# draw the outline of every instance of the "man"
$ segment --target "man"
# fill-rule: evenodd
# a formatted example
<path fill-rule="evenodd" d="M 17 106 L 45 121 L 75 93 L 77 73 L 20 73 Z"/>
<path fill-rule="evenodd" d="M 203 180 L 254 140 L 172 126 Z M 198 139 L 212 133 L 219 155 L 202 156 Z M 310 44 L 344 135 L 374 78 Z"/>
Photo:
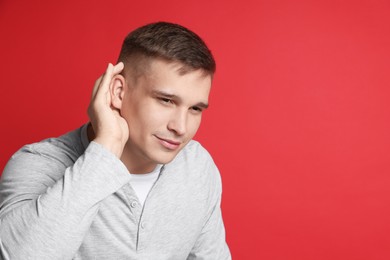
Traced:
<path fill-rule="evenodd" d="M 200 124 L 202 112 L 208 105 L 208 98 L 215 67 L 214 59 L 203 41 L 194 33 L 179 25 L 161 22 L 144 26 L 130 33 L 124 41 L 117 66 L 109 65 L 105 73 L 96 81 L 88 111 L 90 123 L 68 134 L 23 147 L 9 161 L 3 173 L 0 189 L 1 200 L 0 219 L 0 246 L 2 259 L 203 259 L 231 259 L 225 240 L 225 232 L 220 210 L 221 184 L 219 173 L 209 154 L 200 144 L 192 140 Z"/>

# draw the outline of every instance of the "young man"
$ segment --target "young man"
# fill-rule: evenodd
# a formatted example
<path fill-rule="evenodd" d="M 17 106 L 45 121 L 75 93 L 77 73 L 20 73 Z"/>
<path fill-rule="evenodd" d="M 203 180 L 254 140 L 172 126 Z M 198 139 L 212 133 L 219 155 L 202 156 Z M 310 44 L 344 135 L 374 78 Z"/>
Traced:
<path fill-rule="evenodd" d="M 0 220 L 0 248 L 2 259 L 213 259 L 231 259 L 225 240 L 225 232 L 220 209 L 221 195 L 220 175 L 211 157 L 200 144 L 192 140 L 201 122 L 202 111 L 207 108 L 209 93 L 215 68 L 215 62 L 208 48 L 197 35 L 179 25 L 160 22 L 142 27 L 129 34 L 123 44 L 118 64 L 114 66 L 110 64 L 103 76 L 96 81 L 88 112 L 91 122 L 68 134 L 23 147 L 9 161 L 3 173 L 0 189 Z"/>

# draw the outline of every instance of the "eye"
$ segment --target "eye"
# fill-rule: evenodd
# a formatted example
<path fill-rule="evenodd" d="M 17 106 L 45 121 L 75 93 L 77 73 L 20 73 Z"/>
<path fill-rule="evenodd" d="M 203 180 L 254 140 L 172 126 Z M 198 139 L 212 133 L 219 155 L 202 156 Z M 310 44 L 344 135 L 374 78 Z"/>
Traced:
<path fill-rule="evenodd" d="M 173 100 L 165 97 L 160 97 L 158 98 L 160 102 L 165 103 L 163 104 L 173 103 Z"/>
<path fill-rule="evenodd" d="M 192 110 L 197 113 L 200 113 L 204 110 L 202 108 L 195 106 L 190 108 L 192 109 L 190 110 Z"/>

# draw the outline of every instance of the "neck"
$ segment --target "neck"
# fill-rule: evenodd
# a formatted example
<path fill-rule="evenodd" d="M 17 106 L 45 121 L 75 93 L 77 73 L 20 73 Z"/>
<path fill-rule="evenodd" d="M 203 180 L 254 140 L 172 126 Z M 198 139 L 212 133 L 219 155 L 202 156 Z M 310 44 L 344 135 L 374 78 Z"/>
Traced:
<path fill-rule="evenodd" d="M 142 156 L 138 154 L 134 154 L 128 144 L 126 144 L 121 157 L 121 160 L 125 165 L 131 174 L 142 174 L 149 173 L 153 171 L 157 165 L 156 163 L 149 160 L 145 160 Z"/>

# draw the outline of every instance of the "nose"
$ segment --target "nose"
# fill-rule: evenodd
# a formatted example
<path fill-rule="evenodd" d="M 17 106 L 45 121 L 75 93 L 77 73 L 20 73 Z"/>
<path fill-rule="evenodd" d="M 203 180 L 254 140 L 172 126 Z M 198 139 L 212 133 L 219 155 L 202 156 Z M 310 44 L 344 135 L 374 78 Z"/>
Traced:
<path fill-rule="evenodd" d="M 181 136 L 185 134 L 187 129 L 187 111 L 183 110 L 179 110 L 174 113 L 173 112 L 170 120 L 168 124 L 168 129 L 176 134 L 176 135 Z"/>

